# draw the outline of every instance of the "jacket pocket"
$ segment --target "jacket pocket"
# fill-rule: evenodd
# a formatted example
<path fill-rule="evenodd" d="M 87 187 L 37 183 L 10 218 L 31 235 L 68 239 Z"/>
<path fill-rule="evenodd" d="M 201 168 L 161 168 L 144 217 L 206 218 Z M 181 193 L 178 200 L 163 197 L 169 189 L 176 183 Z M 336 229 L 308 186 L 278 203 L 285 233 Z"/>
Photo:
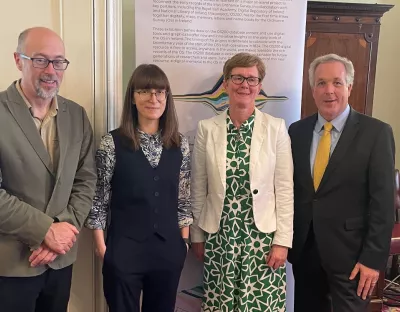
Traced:
<path fill-rule="evenodd" d="M 365 227 L 365 218 L 363 217 L 355 217 L 357 218 L 352 218 L 346 219 L 345 224 L 345 229 L 348 230 L 355 230 L 360 229 Z"/>

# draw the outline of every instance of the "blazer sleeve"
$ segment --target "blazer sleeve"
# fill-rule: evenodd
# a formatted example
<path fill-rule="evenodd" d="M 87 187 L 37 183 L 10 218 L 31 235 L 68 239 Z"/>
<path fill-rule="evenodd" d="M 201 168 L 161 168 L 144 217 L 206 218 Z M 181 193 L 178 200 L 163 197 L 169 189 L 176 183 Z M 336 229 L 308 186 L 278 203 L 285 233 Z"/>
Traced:
<path fill-rule="evenodd" d="M 368 213 L 368 230 L 359 260 L 360 263 L 368 267 L 379 270 L 385 267 L 389 252 L 392 230 L 394 222 L 394 200 L 395 180 L 394 175 L 395 151 L 395 147 L 392 129 L 389 125 L 385 124 L 384 125 L 377 136 L 371 153 L 368 173 L 369 189 L 369 197 L 370 197 Z"/>
<path fill-rule="evenodd" d="M 48 230 L 54 221 L 53 219 L 44 213 L 7 192 L 6 190 L 1 187 L 1 169 L 0 172 L 0 234 L 13 236 L 33 249 L 37 248 L 43 241 Z"/>
<path fill-rule="evenodd" d="M 277 227 L 272 244 L 288 247 L 292 247 L 293 231 L 294 201 L 293 194 L 293 164 L 291 148 L 291 141 L 286 128 L 285 121 L 282 119 L 278 133 L 276 151 L 276 161 L 274 181 L 275 191 L 275 200 L 277 220 Z"/>
<path fill-rule="evenodd" d="M 205 242 L 204 232 L 198 225 L 201 212 L 206 201 L 207 193 L 207 183 L 206 152 L 206 139 L 204 134 L 203 124 L 201 120 L 198 125 L 192 156 L 192 168 L 191 191 L 193 222 L 190 229 L 191 242 Z"/>
<path fill-rule="evenodd" d="M 81 107 L 83 128 L 84 133 L 80 152 L 80 156 L 71 193 L 67 207 L 58 215 L 54 216 L 61 222 L 67 222 L 75 226 L 78 230 L 81 229 L 88 214 L 92 206 L 92 202 L 95 191 L 97 178 L 94 154 L 94 140 L 92 128 L 84 108 Z"/>

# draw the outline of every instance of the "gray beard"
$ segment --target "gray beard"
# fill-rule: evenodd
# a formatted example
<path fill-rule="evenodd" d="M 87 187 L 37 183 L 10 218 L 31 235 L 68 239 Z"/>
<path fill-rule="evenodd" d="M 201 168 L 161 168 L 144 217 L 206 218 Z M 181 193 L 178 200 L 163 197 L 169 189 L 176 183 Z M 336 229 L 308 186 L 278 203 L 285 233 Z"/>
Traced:
<path fill-rule="evenodd" d="M 59 88 L 58 87 L 52 91 L 48 92 L 44 90 L 44 89 L 37 85 L 36 88 L 36 92 L 37 96 L 38 96 L 43 99 L 49 99 L 55 97 L 58 93 L 59 92 Z"/>

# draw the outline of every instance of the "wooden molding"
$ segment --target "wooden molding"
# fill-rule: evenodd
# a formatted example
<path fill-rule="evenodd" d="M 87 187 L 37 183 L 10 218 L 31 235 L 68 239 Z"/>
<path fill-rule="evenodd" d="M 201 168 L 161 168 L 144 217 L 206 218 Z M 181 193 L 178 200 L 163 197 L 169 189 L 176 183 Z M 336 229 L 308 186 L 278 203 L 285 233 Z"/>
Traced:
<path fill-rule="evenodd" d="M 378 4 L 347 3 L 330 2 L 314 1 L 308 1 L 307 6 L 307 14 L 332 15 L 350 15 L 371 16 L 382 17 L 384 13 L 385 13 L 395 6 L 394 5 Z"/>

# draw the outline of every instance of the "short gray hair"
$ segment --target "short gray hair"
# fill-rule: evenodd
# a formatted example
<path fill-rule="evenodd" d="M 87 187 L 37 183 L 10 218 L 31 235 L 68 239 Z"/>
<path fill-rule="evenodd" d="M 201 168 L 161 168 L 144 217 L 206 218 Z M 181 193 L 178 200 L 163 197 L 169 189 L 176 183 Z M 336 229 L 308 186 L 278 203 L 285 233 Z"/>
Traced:
<path fill-rule="evenodd" d="M 19 34 L 18 40 L 18 44 L 16 50 L 17 53 L 24 53 L 25 40 L 28 34 L 31 29 L 32 28 L 27 28 L 29 29 L 26 29 Z"/>
<path fill-rule="evenodd" d="M 310 86 L 313 87 L 315 83 L 315 71 L 317 67 L 321 64 L 332 62 L 340 62 L 344 65 L 346 72 L 346 84 L 348 85 L 352 85 L 354 81 L 354 76 L 355 72 L 353 64 L 349 59 L 340 56 L 332 53 L 332 54 L 323 55 L 318 57 L 311 62 L 309 69 L 309 78 Z"/>

